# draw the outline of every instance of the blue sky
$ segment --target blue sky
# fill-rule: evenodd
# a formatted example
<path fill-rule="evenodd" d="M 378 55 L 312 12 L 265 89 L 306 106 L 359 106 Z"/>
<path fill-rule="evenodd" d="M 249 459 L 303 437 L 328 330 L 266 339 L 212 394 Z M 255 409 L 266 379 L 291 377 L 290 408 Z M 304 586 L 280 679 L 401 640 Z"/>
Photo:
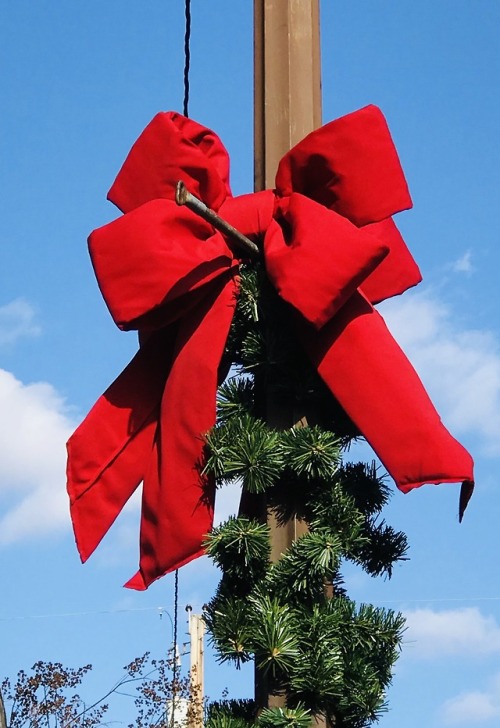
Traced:
<path fill-rule="evenodd" d="M 168 576 L 141 594 L 122 589 L 121 584 L 136 571 L 138 503 L 134 501 L 88 564 L 80 566 L 68 521 L 64 474 L 66 439 L 96 399 L 128 361 L 136 347 L 135 336 L 117 331 L 98 292 L 86 250 L 87 233 L 118 215 L 104 197 L 134 139 L 158 110 L 182 109 L 183 3 L 179 0 L 136 2 L 126 0 L 18 1 L 0 5 L 0 149 L 0 553 L 2 592 L 0 607 L 0 675 L 10 675 L 40 659 L 95 665 L 88 691 L 94 695 L 120 677 L 121 666 L 148 649 L 160 657 L 172 643 L 170 620 L 158 608 L 172 612 L 173 576 Z M 405 497 L 396 492 L 385 517 L 408 534 L 411 560 L 397 568 L 391 582 L 373 580 L 353 570 L 346 574 L 352 597 L 405 611 L 409 626 L 389 697 L 391 709 L 379 724 L 384 727 L 498 726 L 500 714 L 500 580 L 497 563 L 499 547 L 500 381 L 499 265 L 497 212 L 500 193 L 500 55 L 498 49 L 500 5 L 490 0 L 322 1 L 323 117 L 326 121 L 373 102 L 386 113 L 416 205 L 397 221 L 422 270 L 425 283 L 382 308 L 387 321 L 416 366 L 448 426 L 474 454 L 478 487 L 462 525 L 457 525 L 457 486 L 425 487 Z M 252 1 L 193 0 L 192 61 L 190 115 L 219 133 L 231 154 L 233 192 L 249 192 L 252 185 Z M 218 576 L 203 558 L 180 571 L 181 638 L 187 602 L 197 610 L 211 595 Z M 215 699 L 226 685 L 234 697 L 250 695 L 252 672 L 223 670 L 208 659 L 206 692 Z M 228 513 L 235 495 L 224 492 L 219 500 L 221 513 Z M 127 702 L 116 707 L 117 720 L 127 720 Z"/>

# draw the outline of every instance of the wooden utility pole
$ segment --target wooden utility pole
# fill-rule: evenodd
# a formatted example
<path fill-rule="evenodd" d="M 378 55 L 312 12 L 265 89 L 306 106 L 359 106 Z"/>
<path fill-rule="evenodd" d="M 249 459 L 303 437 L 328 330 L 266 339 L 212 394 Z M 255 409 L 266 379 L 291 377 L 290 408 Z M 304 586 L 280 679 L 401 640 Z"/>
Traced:
<path fill-rule="evenodd" d="M 309 133 L 321 125 L 321 82 L 319 0 L 254 0 L 254 185 L 255 191 L 274 187 L 274 179 L 280 159 L 293 146 Z M 275 562 L 299 535 L 305 532 L 305 525 L 292 518 L 285 526 L 279 527 L 271 513 L 267 518 L 272 530 L 271 557 Z M 294 412 L 292 406 L 284 406 L 268 396 L 266 421 L 272 426 L 286 428 L 297 424 L 304 419 L 303 414 Z"/>
<path fill-rule="evenodd" d="M 0 728 L 8 728 L 7 723 L 6 713 L 3 698 L 1 692 L 0 693 Z"/>
<path fill-rule="evenodd" d="M 319 0 L 254 0 L 254 187 L 255 191 L 274 187 L 274 180 L 280 158 L 293 146 L 309 133 L 321 125 L 321 89 Z M 267 513 L 267 521 L 271 528 L 271 559 L 276 562 L 294 540 L 307 531 L 305 524 L 293 518 L 283 526 L 278 525 L 272 513 Z M 296 413 L 293 404 L 276 400 L 271 393 L 266 392 L 266 422 L 273 427 L 285 428 L 307 423 L 303 413 Z M 255 692 L 257 705 L 261 708 L 267 705 L 284 705 L 284 698 L 268 695 L 265 680 L 256 672 Z"/>
<path fill-rule="evenodd" d="M 191 702 L 188 719 L 188 724 L 189 728 L 203 728 L 204 718 L 204 644 L 205 624 L 201 615 L 193 614 L 190 611 L 188 627 L 190 638 L 190 680 Z"/>
<path fill-rule="evenodd" d="M 319 0 L 254 0 L 254 103 L 255 191 L 274 187 L 274 178 L 279 160 L 287 151 L 307 134 L 320 126 L 322 121 L 321 88 Z"/>

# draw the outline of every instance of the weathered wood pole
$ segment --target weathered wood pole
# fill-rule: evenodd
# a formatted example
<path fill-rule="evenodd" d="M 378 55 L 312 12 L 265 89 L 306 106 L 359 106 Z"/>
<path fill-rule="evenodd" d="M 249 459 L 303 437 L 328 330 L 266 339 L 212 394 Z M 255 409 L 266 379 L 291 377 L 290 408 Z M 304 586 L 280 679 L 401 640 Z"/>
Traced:
<path fill-rule="evenodd" d="M 321 78 L 319 0 L 254 0 L 254 123 L 255 173 L 254 182 L 256 191 L 274 187 L 274 178 L 279 160 L 289 149 L 306 135 L 321 125 L 322 106 L 321 101 Z"/>
<path fill-rule="evenodd" d="M 306 135 L 321 125 L 321 82 L 319 0 L 254 0 L 254 185 L 255 191 L 274 187 L 274 179 L 279 161 L 286 152 Z M 270 522 L 272 530 L 272 559 L 276 561 L 298 535 L 304 532 L 304 526 L 293 519 L 283 527 L 279 527 L 271 515 Z M 276 427 L 291 427 L 302 418 L 303 414 L 294 412 L 292 405 L 288 408 L 274 402 L 267 397 L 267 422 Z"/>
<path fill-rule="evenodd" d="M 254 191 L 274 187 L 274 179 L 279 161 L 286 152 L 306 135 L 321 125 L 321 86 L 319 0 L 254 0 Z M 271 559 L 276 562 L 295 539 L 306 532 L 305 524 L 294 519 L 280 527 L 272 514 L 268 512 L 267 519 L 271 529 Z M 293 405 L 277 401 L 267 392 L 266 401 L 266 421 L 273 427 L 287 428 L 305 422 L 304 413 L 296 413 Z M 285 698 L 269 695 L 263 678 L 256 672 L 255 690 L 258 707 L 283 705 Z"/>
<path fill-rule="evenodd" d="M 7 720 L 4 702 L 3 699 L 1 692 L 0 693 L 0 728 L 8 728 L 7 724 Z"/>
<path fill-rule="evenodd" d="M 188 716 L 188 728 L 203 728 L 204 722 L 204 644 L 205 624 L 201 615 L 189 613 L 189 618 L 188 629 L 190 637 L 190 678 L 191 704 Z"/>

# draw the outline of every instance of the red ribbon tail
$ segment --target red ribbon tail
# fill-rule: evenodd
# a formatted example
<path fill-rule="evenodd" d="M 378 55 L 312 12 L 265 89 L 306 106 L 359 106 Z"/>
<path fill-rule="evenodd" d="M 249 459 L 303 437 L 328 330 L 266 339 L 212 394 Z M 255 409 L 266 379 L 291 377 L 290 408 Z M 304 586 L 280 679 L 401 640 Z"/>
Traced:
<path fill-rule="evenodd" d="M 442 423 L 417 374 L 387 328 L 382 318 L 362 295 L 357 293 L 346 303 L 337 316 L 318 333 L 304 332 L 307 349 L 325 382 L 341 405 L 366 438 L 401 491 L 406 492 L 425 483 L 465 482 L 461 507 L 461 515 L 472 492 L 470 484 L 473 480 L 473 462 L 469 453 L 451 435 Z"/>
<path fill-rule="evenodd" d="M 127 588 L 139 591 L 146 591 L 147 587 L 141 574 L 140 569 L 135 575 L 124 584 L 124 587 Z"/>
<path fill-rule="evenodd" d="M 152 450 L 161 398 L 171 356 L 168 338 L 164 333 L 150 338 L 126 368 L 96 403 L 86 418 L 68 441 L 67 487 L 70 500 L 70 509 L 77 546 L 83 562 L 88 558 L 102 539 L 131 495 L 143 479 Z"/>
<path fill-rule="evenodd" d="M 465 511 L 473 493 L 475 485 L 474 481 L 470 480 L 464 480 L 461 486 L 459 501 L 459 522 L 462 522 Z"/>
<path fill-rule="evenodd" d="M 230 269 L 225 280 L 182 320 L 171 370 L 166 383 L 161 407 L 160 422 L 148 471 L 144 479 L 140 547 L 140 578 L 136 575 L 126 586 L 141 590 L 163 575 L 189 562 L 203 553 L 202 541 L 212 525 L 215 490 L 213 479 L 203 474 L 205 444 L 202 436 L 215 425 L 216 413 L 215 406 L 219 367 L 234 311 L 236 300 L 233 273 Z"/>
<path fill-rule="evenodd" d="M 155 416 L 126 441 L 119 454 L 115 456 L 109 466 L 103 470 L 100 476 L 79 495 L 75 496 L 81 484 L 70 474 L 78 469 L 78 462 L 86 450 L 88 445 L 100 431 L 94 427 L 93 418 L 87 418 L 75 434 L 76 438 L 68 444 L 69 463 L 68 474 L 68 491 L 70 495 L 70 510 L 77 547 L 82 562 L 86 561 L 96 548 L 144 477 L 144 464 L 148 459 L 151 452 L 156 426 Z"/>

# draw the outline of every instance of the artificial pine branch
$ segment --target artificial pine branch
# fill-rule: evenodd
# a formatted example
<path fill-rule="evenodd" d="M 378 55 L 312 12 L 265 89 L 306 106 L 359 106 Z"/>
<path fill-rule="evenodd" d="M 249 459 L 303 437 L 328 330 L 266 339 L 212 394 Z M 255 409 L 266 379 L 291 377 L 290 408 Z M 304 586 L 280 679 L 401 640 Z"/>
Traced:
<path fill-rule="evenodd" d="M 257 521 L 242 517 L 240 518 L 231 518 L 222 526 L 213 529 L 205 542 L 205 548 L 207 553 L 218 567 L 233 581 L 242 580 L 247 587 L 265 576 L 268 565 L 270 553 L 269 530 L 268 526 Z"/>
<path fill-rule="evenodd" d="M 235 376 L 231 376 L 219 387 L 217 406 L 217 420 L 219 425 L 223 424 L 229 419 L 233 417 L 242 417 L 247 414 L 253 414 L 254 388 L 253 380 L 249 377 Z"/>
<path fill-rule="evenodd" d="M 279 433 L 271 430 L 260 420 L 248 414 L 239 417 L 231 417 L 215 428 L 206 437 L 209 453 L 205 470 L 213 472 L 220 485 L 236 478 L 241 478 L 244 487 L 251 493 L 262 493 L 276 481 L 283 468 L 283 458 L 282 449 L 279 445 Z"/>
<path fill-rule="evenodd" d="M 257 667 L 268 677 L 275 681 L 281 680 L 292 670 L 300 655 L 298 648 L 298 638 L 294 610 L 287 604 L 282 604 L 278 600 L 267 595 L 250 598 L 252 608 L 252 620 L 254 628 L 253 637 L 253 649 Z"/>
<path fill-rule="evenodd" d="M 311 712 L 300 704 L 293 708 L 267 708 L 262 710 L 257 719 L 257 725 L 261 728 L 307 728 L 311 725 L 312 719 Z"/>
<path fill-rule="evenodd" d="M 335 435 L 318 427 L 301 427 L 285 430 L 281 435 L 281 445 L 287 467 L 296 475 L 312 480 L 318 479 L 327 480 L 333 477 L 338 467 L 340 456 L 339 442 Z"/>
<path fill-rule="evenodd" d="M 204 609 L 204 619 L 217 654 L 217 658 L 220 663 L 232 661 L 237 668 L 252 658 L 251 650 L 252 642 L 252 629 L 250 623 L 251 616 L 248 602 L 238 594 L 229 593 L 224 584 L 219 586 L 217 593 Z"/>
<path fill-rule="evenodd" d="M 286 707 L 256 711 L 255 703 L 246 703 L 244 713 L 236 703 L 220 705 L 209 714 L 208 728 L 248 728 L 251 724 L 267 728 L 307 728 L 312 715 L 323 715 L 336 728 L 364 728 L 379 718 L 385 707 L 385 695 L 399 651 L 405 620 L 397 613 L 367 605 L 357 606 L 346 594 L 341 572 L 344 561 L 355 563 L 372 575 L 391 576 L 395 563 L 406 558 L 406 536 L 385 524 L 380 515 L 391 493 L 375 464 L 343 462 L 351 441 L 359 435 L 300 351 L 290 324 L 290 312 L 268 283 L 263 266 L 242 266 L 241 293 L 227 347 L 227 355 L 236 368 L 220 389 L 217 425 L 206 437 L 208 456 L 206 471 L 214 474 L 218 487 L 239 479 L 248 493 L 264 494 L 279 523 L 296 516 L 308 525 L 308 533 L 294 542 L 275 564 L 270 562 L 269 527 L 249 517 L 232 518 L 212 531 L 206 542 L 207 553 L 222 571 L 221 582 L 204 615 L 219 661 L 233 661 L 237 667 L 253 657 L 270 693 L 286 696 Z M 276 430 L 265 423 L 266 392 L 287 399 L 294 409 L 315 412 L 310 426 Z"/>

